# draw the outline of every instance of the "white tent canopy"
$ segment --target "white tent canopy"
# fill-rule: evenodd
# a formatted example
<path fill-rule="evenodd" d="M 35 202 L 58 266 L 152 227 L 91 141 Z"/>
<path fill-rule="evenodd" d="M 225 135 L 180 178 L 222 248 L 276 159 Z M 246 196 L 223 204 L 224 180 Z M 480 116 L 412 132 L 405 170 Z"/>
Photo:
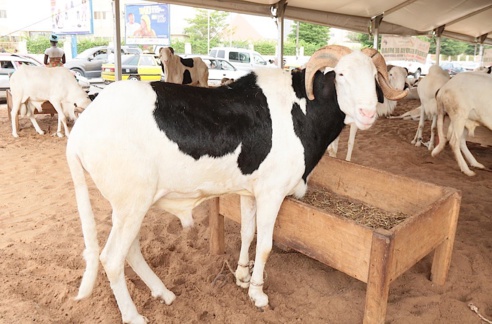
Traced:
<path fill-rule="evenodd" d="M 282 63 L 283 51 L 283 19 L 299 20 L 362 33 L 402 35 L 432 35 L 443 36 L 472 43 L 492 45 L 492 5 L 491 0 L 322 0 L 236 0 L 229 1 L 219 0 L 152 0 L 152 2 L 174 4 L 193 7 L 211 9 L 278 18 L 280 50 L 278 55 Z M 115 15 L 115 27 L 116 51 L 120 46 L 120 15 Z M 121 77 L 121 66 L 118 58 L 115 59 L 116 73 L 115 77 L 118 81 Z M 119 0 L 113 0 L 115 4 L 115 12 L 120 12 Z"/>
<path fill-rule="evenodd" d="M 231 1 L 215 0 L 182 0 L 178 1 L 160 0 L 151 0 L 155 2 L 159 2 L 242 13 L 264 16 L 272 16 L 272 8 L 285 5 L 284 18 L 309 22 L 362 33 L 372 32 L 373 20 L 377 17 L 382 17 L 379 29 L 379 34 L 414 35 L 429 35 L 439 28 L 444 28 L 442 36 L 448 37 L 472 43 L 480 43 L 492 45 L 492 2 L 488 0 L 348 0 L 289 0 L 285 1 L 267 0 L 235 0 Z"/>

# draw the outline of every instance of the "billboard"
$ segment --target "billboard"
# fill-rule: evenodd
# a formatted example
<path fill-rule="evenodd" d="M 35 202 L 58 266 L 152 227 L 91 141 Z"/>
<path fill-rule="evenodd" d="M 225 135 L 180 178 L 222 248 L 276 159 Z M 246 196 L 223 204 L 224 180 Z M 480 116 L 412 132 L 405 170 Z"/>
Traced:
<path fill-rule="evenodd" d="M 381 49 L 380 51 L 384 57 L 386 61 L 394 61 L 398 60 L 415 61 L 420 63 L 425 64 L 428 52 L 430 47 L 430 43 L 421 40 L 415 37 L 405 36 L 391 36 L 383 35 L 381 39 Z"/>
<path fill-rule="evenodd" d="M 57 34 L 93 34 L 92 0 L 51 0 L 52 31 Z"/>
<path fill-rule="evenodd" d="M 142 45 L 170 45 L 169 4 L 153 4 L 135 5 L 131 4 L 125 6 L 125 41 L 127 45 L 135 44 Z"/>

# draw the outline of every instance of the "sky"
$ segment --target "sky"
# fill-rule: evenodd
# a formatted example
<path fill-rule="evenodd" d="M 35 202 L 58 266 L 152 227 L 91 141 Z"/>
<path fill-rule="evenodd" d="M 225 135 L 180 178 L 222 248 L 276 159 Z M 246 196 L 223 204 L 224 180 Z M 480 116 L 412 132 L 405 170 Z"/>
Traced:
<path fill-rule="evenodd" d="M 184 28 L 187 27 L 187 23 L 184 19 L 193 18 L 196 14 L 196 8 L 176 5 L 171 5 L 170 13 L 171 27 L 171 34 L 179 34 L 183 33 Z M 273 19 L 269 17 L 265 17 L 248 15 L 241 15 L 246 18 L 256 30 L 262 34 L 265 38 L 270 39 L 277 39 L 277 28 L 275 23 Z M 288 33 L 290 30 L 289 23 L 287 20 L 284 29 L 284 33 Z M 230 16 L 235 15 L 231 11 Z"/>

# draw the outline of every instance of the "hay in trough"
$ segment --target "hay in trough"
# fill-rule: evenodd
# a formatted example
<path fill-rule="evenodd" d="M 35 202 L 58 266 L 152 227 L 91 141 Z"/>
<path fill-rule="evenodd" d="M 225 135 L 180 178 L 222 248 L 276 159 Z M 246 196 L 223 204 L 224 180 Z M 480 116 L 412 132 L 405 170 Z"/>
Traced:
<path fill-rule="evenodd" d="M 359 224 L 373 228 L 382 228 L 388 230 L 405 220 L 409 216 L 401 212 L 391 212 L 365 204 L 361 202 L 338 195 L 327 189 L 322 187 L 310 186 L 306 194 L 301 200 L 306 203 L 334 214 L 348 218 Z"/>

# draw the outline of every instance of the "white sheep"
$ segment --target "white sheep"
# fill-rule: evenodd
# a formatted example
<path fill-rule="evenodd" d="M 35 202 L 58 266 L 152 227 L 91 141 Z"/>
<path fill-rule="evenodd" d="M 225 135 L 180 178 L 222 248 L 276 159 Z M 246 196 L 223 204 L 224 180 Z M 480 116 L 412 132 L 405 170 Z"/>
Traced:
<path fill-rule="evenodd" d="M 389 83 L 393 89 L 403 90 L 405 88 L 408 71 L 407 69 L 399 66 L 387 65 L 388 71 Z M 377 107 L 377 112 L 378 116 L 389 116 L 394 110 L 397 104 L 397 101 L 384 98 L 384 102 L 378 102 Z M 349 139 L 348 138 L 346 161 L 351 161 L 351 157 L 357 131 L 357 127 L 353 122 L 350 126 Z M 339 137 L 336 140 L 332 142 L 328 148 L 328 152 L 331 157 L 336 157 L 337 152 L 338 148 L 338 143 Z"/>
<path fill-rule="evenodd" d="M 478 162 L 473 156 L 467 147 L 466 140 L 468 133 L 472 136 L 476 127 L 482 125 L 492 130 L 492 107 L 490 101 L 490 91 L 492 91 L 492 76 L 481 72 L 464 72 L 456 75 L 442 87 L 437 95 L 437 110 L 438 114 L 437 127 L 440 141 L 438 145 L 432 152 L 432 156 L 435 156 L 441 152 L 445 145 L 448 139 L 459 166 L 462 172 L 469 176 L 475 175 L 475 172 L 471 171 L 463 157 L 462 152 L 471 166 L 481 169 L 485 169 L 485 166 Z M 446 113 L 448 114 L 450 121 L 447 137 L 444 135 L 443 120 Z"/>
<path fill-rule="evenodd" d="M 183 58 L 174 54 L 172 47 L 164 47 L 159 50 L 159 55 L 165 77 L 164 76 L 164 81 L 173 83 L 199 86 L 204 87 L 208 87 L 208 79 L 209 73 L 207 64 L 199 57 L 187 58 Z"/>
<path fill-rule="evenodd" d="M 419 83 L 417 89 L 421 104 L 419 123 L 416 134 L 411 143 L 417 146 L 422 146 L 422 136 L 425 119 L 432 120 L 431 129 L 431 136 L 427 146 L 430 151 L 434 148 L 435 131 L 437 116 L 436 94 L 438 91 L 450 78 L 449 74 L 437 65 L 430 66 L 429 72 Z"/>
<path fill-rule="evenodd" d="M 10 77 L 10 86 L 12 98 L 12 109 L 11 113 L 12 125 L 12 135 L 17 138 L 18 134 L 16 122 L 19 111 L 21 112 L 21 116 L 27 115 L 30 119 L 34 127 L 39 134 L 43 135 L 44 131 L 39 126 L 34 116 L 34 109 L 42 111 L 41 105 L 48 100 L 52 104 L 58 115 L 58 120 L 57 135 L 62 138 L 61 125 L 63 125 L 66 136 L 69 136 L 69 130 L 67 124 L 67 117 L 72 120 L 76 119 L 75 112 L 82 112 L 91 102 L 86 92 L 81 88 L 72 72 L 63 67 L 48 68 L 41 66 L 33 66 L 23 65 Z"/>
<path fill-rule="evenodd" d="M 376 76 L 385 95 L 395 100 L 405 94 L 388 86 L 385 62 L 380 53 L 372 49 L 351 52 L 348 48 L 332 45 L 321 49 L 313 54 L 305 70 L 291 73 L 276 69 L 265 69 L 247 74 L 226 87 L 201 88 L 163 82 L 118 81 L 105 88 L 77 121 L 68 140 L 66 154 L 73 180 L 86 248 L 84 255 L 87 264 L 77 298 L 81 299 L 90 295 L 96 281 L 99 249 L 94 219 L 84 172 L 89 174 L 100 191 L 110 202 L 113 209 L 113 227 L 100 257 L 125 323 L 141 324 L 147 321 L 137 310 L 127 289 L 123 270 L 125 259 L 150 289 L 152 295 L 170 305 L 176 297 L 153 272 L 142 256 L 139 244 L 139 230 L 148 209 L 154 204 L 177 216 L 184 228 L 193 225 L 192 209 L 206 199 L 229 193 L 241 194 L 241 247 L 236 274 L 236 284 L 249 290 L 248 295 L 258 308 L 268 305 L 268 297 L 263 291 L 264 267 L 272 247 L 273 230 L 278 211 L 287 195 L 303 196 L 306 190 L 308 176 L 322 157 L 329 143 L 337 137 L 347 121 L 353 122 L 361 129 L 369 129 L 376 119 Z M 249 272 L 249 248 L 257 231 L 257 245 L 253 274 Z M 322 73 L 326 66 L 336 67 L 330 72 Z"/>

